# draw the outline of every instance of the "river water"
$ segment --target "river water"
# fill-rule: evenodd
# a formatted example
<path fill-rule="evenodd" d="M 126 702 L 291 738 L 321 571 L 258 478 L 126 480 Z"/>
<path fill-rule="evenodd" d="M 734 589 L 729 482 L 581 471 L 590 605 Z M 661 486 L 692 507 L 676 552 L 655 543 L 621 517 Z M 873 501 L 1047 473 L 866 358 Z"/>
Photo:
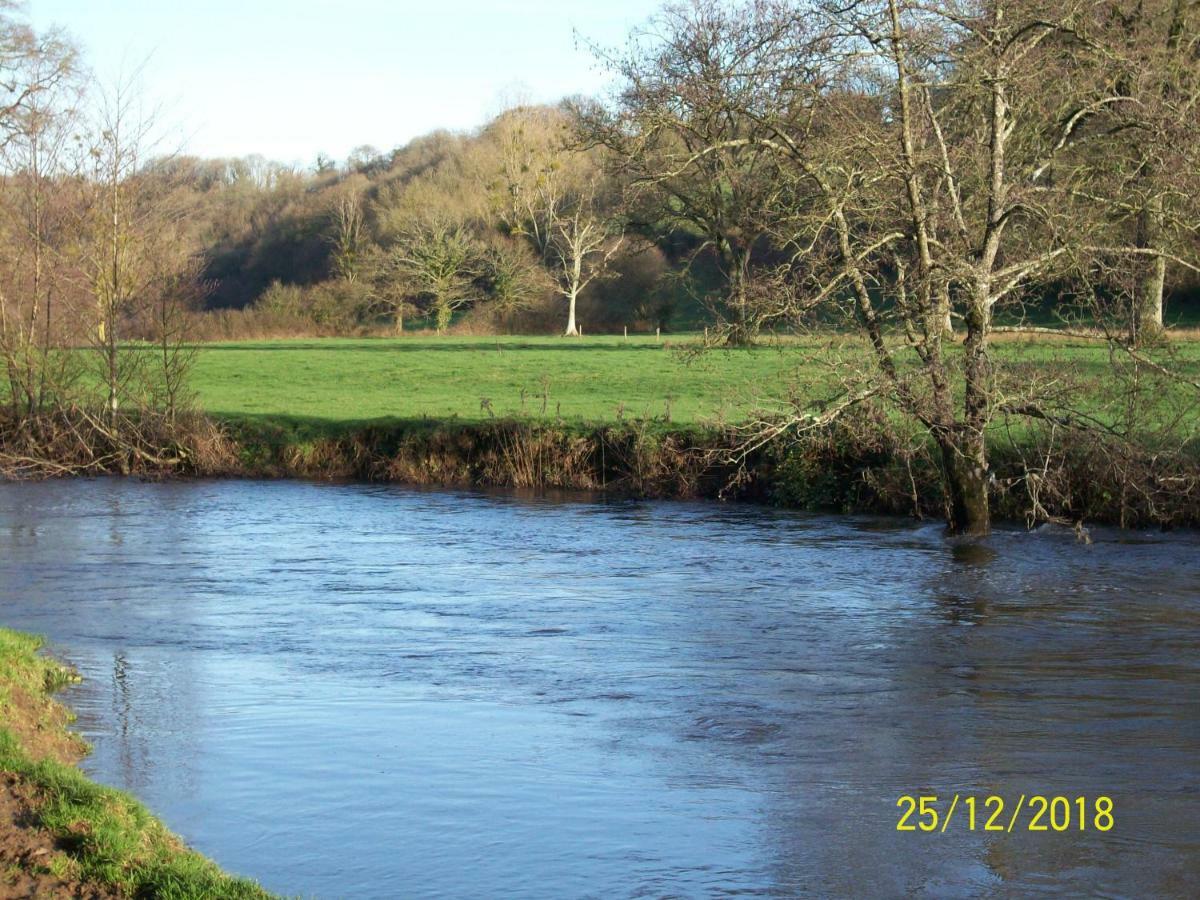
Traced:
<path fill-rule="evenodd" d="M 0 624 L 43 633 L 87 680 L 66 694 L 96 750 L 84 766 L 96 779 L 134 792 L 200 851 L 282 893 L 324 897 L 839 896 L 1088 894 L 1194 896 L 1200 867 L 1200 537 L 1098 532 L 1089 547 L 1064 530 L 1002 531 L 983 544 L 947 541 L 938 525 L 884 519 L 823 517 L 713 504 L 557 501 L 524 497 L 296 483 L 95 480 L 0 486 Z M 1032 794 L 1086 798 L 1085 830 L 984 832 L 985 796 L 1004 797 L 1007 813 Z M 897 832 L 900 795 L 937 795 L 942 814 L 957 792 L 961 803 L 944 832 Z M 1114 827 L 1095 830 L 1093 797 L 1113 798 Z M 964 812 L 967 796 L 980 798 L 974 832 Z"/>

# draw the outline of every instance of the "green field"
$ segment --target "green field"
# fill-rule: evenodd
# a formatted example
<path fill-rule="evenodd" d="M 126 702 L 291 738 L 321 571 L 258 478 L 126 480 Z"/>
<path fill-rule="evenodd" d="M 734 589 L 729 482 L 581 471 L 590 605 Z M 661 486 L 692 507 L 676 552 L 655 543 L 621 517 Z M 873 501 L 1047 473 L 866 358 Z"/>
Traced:
<path fill-rule="evenodd" d="M 686 353 L 694 338 L 612 337 L 413 337 L 386 339 L 313 339 L 203 345 L 199 352 L 192 382 L 202 409 L 220 419 L 290 422 L 329 427 L 380 419 L 482 421 L 490 418 L 523 416 L 576 423 L 613 422 L 620 418 L 666 421 L 668 408 L 674 426 L 743 420 L 749 411 L 776 403 L 793 389 L 801 396 L 817 396 L 838 378 L 839 359 L 852 360 L 859 352 L 850 343 L 832 347 L 829 340 L 792 340 L 750 349 L 712 350 L 700 355 Z M 1101 395 L 1109 362 L 1108 348 L 1096 342 L 1043 341 L 998 343 L 996 353 L 1009 367 L 1036 374 L 1069 369 L 1094 381 Z M 1200 377 L 1200 341 L 1176 344 L 1177 361 L 1192 378 Z"/>
<path fill-rule="evenodd" d="M 434 338 L 288 340 L 205 345 L 198 356 L 193 382 L 201 408 L 220 419 L 291 418 L 340 423 L 379 419 L 451 419 L 477 421 L 495 417 L 531 416 L 544 417 L 576 423 L 614 421 L 618 418 L 666 419 L 669 406 L 671 423 L 688 424 L 740 418 L 760 401 L 780 396 L 807 356 L 802 345 L 710 352 L 696 358 L 681 351 L 679 340 L 658 342 L 652 337 L 611 338 L 503 337 L 452 337 Z"/>

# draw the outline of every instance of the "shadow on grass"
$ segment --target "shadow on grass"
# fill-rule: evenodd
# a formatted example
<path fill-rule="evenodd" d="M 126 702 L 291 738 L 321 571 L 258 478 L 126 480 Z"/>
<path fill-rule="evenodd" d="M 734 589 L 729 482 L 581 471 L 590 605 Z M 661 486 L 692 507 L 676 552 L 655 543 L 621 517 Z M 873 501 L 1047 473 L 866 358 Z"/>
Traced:
<path fill-rule="evenodd" d="M 660 419 L 618 421 L 610 419 L 562 419 L 551 416 L 499 416 L 495 418 L 467 418 L 450 415 L 440 417 L 418 416 L 403 417 L 395 416 L 350 420 L 309 416 L 257 413 L 223 413 L 219 411 L 207 411 L 209 416 L 229 429 L 239 438 L 263 441 L 270 444 L 289 444 L 341 438 L 368 432 L 414 436 L 456 430 L 473 430 L 522 426 L 530 428 L 547 429 L 576 434 L 592 433 L 600 429 L 619 429 L 640 428 L 652 433 L 704 434 L 710 430 L 700 423 L 670 423 Z"/>
<path fill-rule="evenodd" d="M 627 343 L 619 342 L 579 342 L 564 340 L 560 343 L 548 338 L 543 341 L 504 342 L 444 342 L 421 339 L 381 339 L 377 341 L 359 341 L 335 338 L 324 341 L 296 341 L 196 344 L 191 346 L 206 352 L 275 352 L 316 351 L 334 353 L 350 351 L 368 351 L 389 353 L 436 352 L 496 354 L 510 352 L 543 351 L 659 351 L 672 349 L 668 344 L 640 341 Z"/>

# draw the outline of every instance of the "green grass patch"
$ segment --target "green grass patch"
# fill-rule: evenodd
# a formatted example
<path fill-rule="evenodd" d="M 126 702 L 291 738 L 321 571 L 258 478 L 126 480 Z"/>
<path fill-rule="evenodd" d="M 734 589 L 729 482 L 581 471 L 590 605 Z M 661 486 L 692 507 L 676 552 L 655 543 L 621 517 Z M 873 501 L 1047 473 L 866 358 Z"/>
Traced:
<path fill-rule="evenodd" d="M 13 689 L 19 689 L 32 696 L 52 693 L 77 680 L 77 676 L 67 667 L 50 658 L 36 653 L 44 644 L 40 637 L 0 628 L 0 712 L 4 713 L 4 720 L 8 721 L 19 713 L 14 706 Z"/>
<path fill-rule="evenodd" d="M 387 339 L 319 339 L 205 345 L 199 354 L 193 380 L 201 408 L 218 419 L 272 419 L 349 424 L 381 419 L 485 421 L 494 417 L 594 423 L 630 419 L 660 419 L 682 424 L 740 418 L 761 399 L 764 385 L 785 386 L 804 354 L 795 347 L 711 352 L 690 362 L 669 342 L 647 337 L 548 338 L 530 337 L 483 338 L 448 336 Z"/>
<path fill-rule="evenodd" d="M 201 408 L 216 418 L 276 426 L 306 441 L 370 422 L 478 422 L 496 418 L 524 419 L 567 425 L 610 424 L 622 419 L 684 426 L 743 421 L 754 409 L 778 407 L 790 394 L 815 398 L 835 391 L 842 374 L 854 368 L 871 370 L 860 344 L 843 336 L 829 335 L 818 338 L 788 339 L 749 349 L 715 349 L 699 355 L 684 352 L 696 337 L 587 337 L 432 337 L 288 340 L 203 345 L 192 380 Z M 1087 386 L 1098 408 L 1109 399 L 1106 384 L 1111 380 L 1109 349 L 1100 342 L 1057 340 L 997 341 L 995 355 L 1000 369 L 1042 377 L 1061 372 Z M 1200 341 L 1175 343 L 1173 365 L 1200 379 Z"/>

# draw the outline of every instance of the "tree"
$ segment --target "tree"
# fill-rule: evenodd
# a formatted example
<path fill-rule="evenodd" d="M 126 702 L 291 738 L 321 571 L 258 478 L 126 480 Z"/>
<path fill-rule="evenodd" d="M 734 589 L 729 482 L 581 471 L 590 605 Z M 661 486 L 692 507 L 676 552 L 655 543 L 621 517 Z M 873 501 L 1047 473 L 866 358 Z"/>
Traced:
<path fill-rule="evenodd" d="M 75 47 L 55 33 L 39 37 L 12 22 L 0 21 L 0 45 L 4 48 L 0 65 L 8 76 L 9 102 L 0 113 L 0 129 L 6 134 L 0 149 L 4 178 L 0 192 L 0 225 L 5 231 L 0 257 L 0 350 L 6 365 L 11 401 L 33 419 L 65 388 L 68 356 L 52 353 L 67 319 L 58 302 L 69 292 L 70 246 L 77 236 L 71 227 L 78 194 L 78 161 L 73 138 L 79 124 L 79 105 L 83 90 Z"/>
<path fill-rule="evenodd" d="M 529 246 L 511 238 L 499 237 L 489 242 L 484 249 L 481 262 L 487 289 L 489 307 L 502 320 L 509 318 L 515 313 L 528 308 L 540 297 L 545 295 L 549 287 L 547 273 Z"/>
<path fill-rule="evenodd" d="M 874 397 L 886 398 L 924 426 L 940 453 L 950 529 L 958 533 L 983 534 L 990 530 L 988 428 L 1000 414 L 1063 422 L 1045 404 L 1040 379 L 1000 368 L 990 352 L 997 308 L 1020 302 L 1022 292 L 1069 277 L 1085 282 L 1095 274 L 1095 260 L 1108 256 L 1135 257 L 1145 252 L 1133 243 L 1108 244 L 1101 206 L 1091 199 L 1095 160 L 1113 136 L 1102 124 L 1106 111 L 1129 100 L 1117 83 L 1097 89 L 1093 71 L 1104 64 L 1103 54 L 1081 29 L 1093 4 L 1068 0 L 1054 4 L 1009 0 L 980 3 L 863 0 L 776 8 L 781 51 L 753 69 L 782 102 L 739 109 L 762 127 L 692 151 L 692 160 L 714 155 L 723 147 L 754 143 L 786 159 L 791 183 L 780 195 L 794 261 L 810 297 L 839 306 L 844 302 L 867 340 L 875 366 L 848 379 L 842 394 L 792 424 L 813 428 Z M 946 315 L 964 323 L 962 352 L 947 345 Z"/>
<path fill-rule="evenodd" d="M 568 146 L 569 119 L 561 110 L 544 107 L 521 106 L 504 112 L 489 128 L 487 134 L 496 143 L 498 150 L 499 174 L 492 186 L 493 208 L 503 229 L 510 235 L 527 238 L 543 260 L 549 259 L 554 228 L 564 194 L 588 166 L 583 154 L 572 153 Z"/>
<path fill-rule="evenodd" d="M 478 274 L 478 256 L 475 242 L 464 227 L 439 221 L 416 223 L 390 250 L 390 265 L 406 295 L 421 301 L 432 311 L 439 335 L 447 329 L 454 311 L 471 303 L 476 299 L 474 282 Z"/>
<path fill-rule="evenodd" d="M 607 148 L 614 173 L 630 182 L 630 203 L 647 229 L 658 234 L 678 226 L 695 230 L 702 239 L 696 253 L 712 248 L 724 283 L 721 310 L 727 322 L 729 343 L 740 344 L 751 340 L 758 326 L 749 312 L 748 291 L 755 255 L 771 224 L 771 211 L 778 188 L 778 159 L 763 142 L 770 132 L 761 122 L 762 112 L 779 104 L 775 79 L 764 76 L 786 50 L 793 22 L 770 0 L 733 5 L 717 0 L 695 0 L 666 7 L 648 30 L 636 34 L 624 56 L 599 53 L 621 80 L 621 90 L 613 106 L 582 100 L 573 106 L 583 144 Z"/>
<path fill-rule="evenodd" d="M 591 283 L 607 274 L 609 265 L 623 243 L 623 236 L 599 213 L 597 203 L 597 186 L 594 181 L 564 203 L 550 224 L 549 244 L 558 290 L 567 301 L 568 313 L 565 335 L 579 335 L 576 319 L 577 302 L 580 294 Z"/>
<path fill-rule="evenodd" d="M 193 403 L 194 397 L 188 386 L 198 349 L 188 341 L 190 324 L 189 315 L 202 299 L 202 292 L 198 276 L 199 260 L 181 246 L 183 259 L 168 260 L 168 271 L 164 272 L 149 310 L 155 362 L 148 379 L 148 397 L 151 407 L 163 411 L 169 426 L 174 427 L 180 414 Z"/>
<path fill-rule="evenodd" d="M 363 257 L 367 250 L 368 239 L 365 232 L 364 211 L 362 197 L 363 184 L 355 181 L 341 187 L 333 201 L 329 215 L 331 230 L 328 239 L 332 249 L 332 261 L 334 270 L 339 277 L 349 282 L 355 282 L 359 275 Z"/>
<path fill-rule="evenodd" d="M 188 282 L 195 277 L 192 252 L 182 233 L 184 218 L 170 179 L 161 176 L 163 166 L 148 166 L 145 154 L 153 136 L 154 118 L 144 112 L 133 80 L 123 80 L 101 94 L 95 132 L 89 153 L 91 165 L 82 269 L 86 279 L 91 310 L 82 310 L 91 324 L 90 343 L 96 353 L 110 438 L 117 439 L 118 415 L 126 399 L 141 404 L 147 399 L 140 391 L 152 385 L 156 377 L 146 370 L 153 357 L 126 343 L 139 327 L 160 345 L 162 386 L 173 405 L 181 396 L 181 385 L 190 364 L 190 355 L 182 350 L 183 337 L 181 312 L 193 292 Z"/>
<path fill-rule="evenodd" d="M 1112 85 L 1125 99 L 1105 110 L 1104 125 L 1115 137 L 1093 162 L 1102 174 L 1095 195 L 1104 199 L 1110 219 L 1120 228 L 1116 240 L 1133 243 L 1139 253 L 1128 260 L 1129 330 L 1134 343 L 1154 342 L 1161 336 L 1169 264 L 1194 241 L 1200 210 L 1191 180 L 1200 165 L 1200 6 L 1194 0 L 1110 0 L 1092 5 L 1087 36 L 1099 47 L 1104 64 L 1094 70 L 1097 92 Z"/>

